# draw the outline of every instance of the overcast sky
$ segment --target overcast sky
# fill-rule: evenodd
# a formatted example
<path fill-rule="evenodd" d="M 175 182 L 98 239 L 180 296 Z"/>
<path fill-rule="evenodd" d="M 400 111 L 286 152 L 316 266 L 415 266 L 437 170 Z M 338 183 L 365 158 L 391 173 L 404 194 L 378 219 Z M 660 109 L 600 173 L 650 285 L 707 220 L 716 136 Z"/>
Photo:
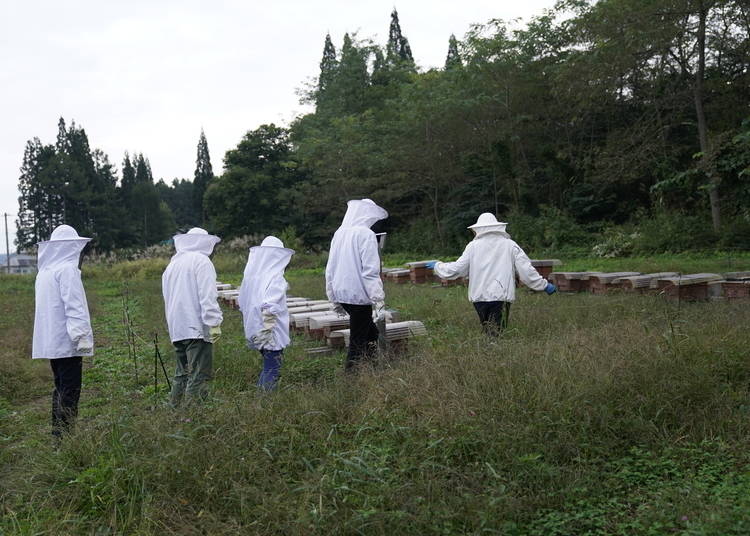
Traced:
<path fill-rule="evenodd" d="M 393 0 L 280 0 L 264 2 L 249 0 L 130 0 L 126 2 L 99 0 L 0 0 L 0 212 L 17 213 L 17 180 L 26 141 L 36 136 L 46 143 L 54 142 L 59 116 L 85 127 L 92 148 L 101 148 L 119 168 L 125 151 L 142 152 L 149 158 L 155 179 L 192 178 L 200 129 L 205 129 L 215 174 L 221 172 L 223 153 L 237 144 L 245 132 L 267 122 L 285 124 L 306 109 L 300 105 L 295 91 L 317 73 L 326 31 L 330 32 L 338 51 L 345 32 L 354 32 L 383 44 L 387 39 Z M 533 16 L 552 6 L 555 0 L 401 0 L 395 3 L 404 35 L 409 39 L 416 62 L 422 69 L 443 65 L 450 33 L 462 37 L 472 24 L 499 18 L 508 20 Z"/>

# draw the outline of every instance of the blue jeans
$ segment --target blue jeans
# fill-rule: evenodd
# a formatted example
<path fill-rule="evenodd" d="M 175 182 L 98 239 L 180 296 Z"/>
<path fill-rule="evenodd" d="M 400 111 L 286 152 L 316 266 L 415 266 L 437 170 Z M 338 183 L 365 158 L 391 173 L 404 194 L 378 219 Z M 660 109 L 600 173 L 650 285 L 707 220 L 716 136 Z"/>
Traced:
<path fill-rule="evenodd" d="M 260 350 L 260 352 L 263 357 L 263 369 L 259 377 L 257 384 L 258 387 L 266 391 L 271 391 L 275 388 L 280 372 L 283 350 Z"/>

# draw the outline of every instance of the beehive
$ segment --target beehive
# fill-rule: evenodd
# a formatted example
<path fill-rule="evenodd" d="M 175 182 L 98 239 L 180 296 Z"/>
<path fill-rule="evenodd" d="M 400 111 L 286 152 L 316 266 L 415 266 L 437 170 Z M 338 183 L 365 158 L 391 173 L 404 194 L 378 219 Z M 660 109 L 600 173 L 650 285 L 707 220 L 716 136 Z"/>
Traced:
<path fill-rule="evenodd" d="M 750 280 L 740 280 L 738 281 L 723 281 L 721 284 L 724 297 L 729 300 L 750 299 Z"/>
<path fill-rule="evenodd" d="M 418 284 L 434 280 L 432 268 L 427 268 L 426 264 L 437 261 L 435 260 L 426 260 L 424 261 L 418 261 L 406 263 L 406 265 L 410 271 L 410 282 Z"/>
<path fill-rule="evenodd" d="M 589 290 L 595 294 L 603 294 L 610 290 L 620 287 L 619 279 L 623 277 L 638 276 L 640 272 L 611 272 L 609 273 L 604 273 L 592 274 L 589 278 Z"/>
<path fill-rule="evenodd" d="M 589 287 L 589 279 L 591 275 L 599 274 L 601 272 L 551 272 L 548 279 L 557 286 L 558 290 L 562 292 L 577 292 L 588 291 Z"/>
<path fill-rule="evenodd" d="M 709 299 L 709 292 L 708 283 L 714 281 L 719 281 L 723 279 L 719 274 L 702 273 L 698 274 L 689 274 L 663 278 L 654 279 L 651 283 L 651 288 L 657 288 L 662 295 L 669 299 L 692 301 L 701 301 Z"/>
<path fill-rule="evenodd" d="M 678 276 L 678 272 L 661 272 L 659 273 L 653 273 L 631 276 L 620 277 L 614 280 L 611 284 L 617 284 L 622 289 L 626 291 L 648 292 L 650 289 L 650 284 L 654 279 Z"/>

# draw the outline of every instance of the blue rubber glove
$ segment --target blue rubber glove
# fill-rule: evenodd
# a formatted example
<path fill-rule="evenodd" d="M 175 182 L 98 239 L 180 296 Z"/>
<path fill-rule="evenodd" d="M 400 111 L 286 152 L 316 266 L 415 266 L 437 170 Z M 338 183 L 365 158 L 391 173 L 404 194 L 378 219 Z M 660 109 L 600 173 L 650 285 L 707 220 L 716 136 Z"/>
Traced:
<path fill-rule="evenodd" d="M 434 268 L 438 261 L 430 261 L 425 264 L 425 268 L 430 269 L 434 269 Z"/>
<path fill-rule="evenodd" d="M 550 283 L 548 283 L 544 290 L 548 295 L 550 295 L 556 292 L 557 292 L 557 288 L 554 284 Z"/>

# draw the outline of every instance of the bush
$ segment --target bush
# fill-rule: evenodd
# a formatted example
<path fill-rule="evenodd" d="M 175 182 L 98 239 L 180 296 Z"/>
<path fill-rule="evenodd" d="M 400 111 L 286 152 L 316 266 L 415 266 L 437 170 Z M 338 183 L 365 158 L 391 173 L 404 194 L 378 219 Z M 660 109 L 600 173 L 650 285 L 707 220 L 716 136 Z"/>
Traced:
<path fill-rule="evenodd" d="M 712 229 L 712 225 L 708 214 L 692 214 L 681 212 L 665 212 L 656 212 L 649 216 L 637 215 L 636 220 L 639 230 L 639 234 L 634 241 L 634 251 L 642 253 L 667 252 L 713 249 L 718 245 L 718 238 Z"/>

